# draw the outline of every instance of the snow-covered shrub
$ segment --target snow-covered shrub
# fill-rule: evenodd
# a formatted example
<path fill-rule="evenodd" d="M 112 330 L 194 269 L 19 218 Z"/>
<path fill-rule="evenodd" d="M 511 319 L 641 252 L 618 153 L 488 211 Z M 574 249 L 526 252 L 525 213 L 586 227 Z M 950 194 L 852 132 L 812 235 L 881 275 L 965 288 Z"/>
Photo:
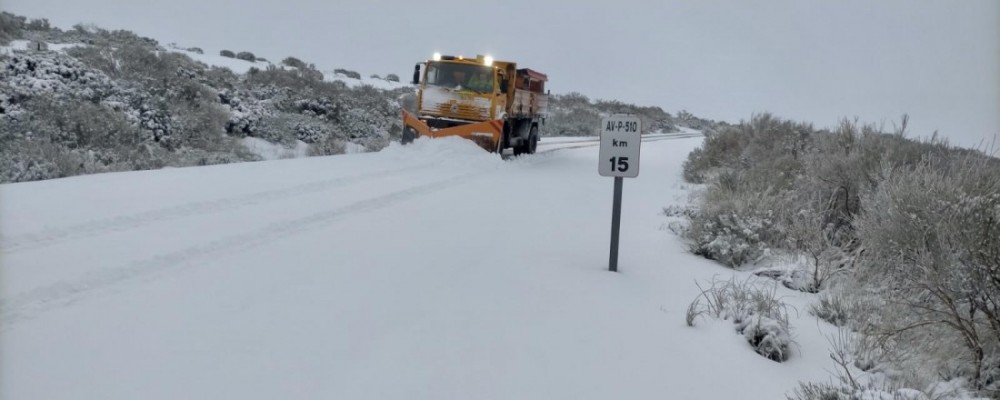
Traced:
<path fill-rule="evenodd" d="M 825 383 L 803 382 L 787 398 L 791 400 L 925 400 L 954 398 L 955 399 L 969 399 L 964 396 L 929 396 L 923 392 L 917 390 L 905 388 L 895 388 L 883 383 L 869 383 L 855 388 L 843 383 Z"/>
<path fill-rule="evenodd" d="M 299 114 L 280 112 L 263 118 L 259 127 L 255 132 L 253 136 L 262 138 L 269 141 L 289 146 L 294 144 L 297 139 L 310 144 L 323 142 L 328 138 L 334 136 L 334 131 L 331 124 L 320 119 L 314 118 Z"/>
<path fill-rule="evenodd" d="M 176 153 L 176 160 L 170 165 L 179 167 L 188 166 L 200 166 L 224 164 L 246 161 L 259 161 L 261 157 L 253 155 L 248 152 L 239 153 L 235 153 L 228 151 L 207 151 L 202 149 L 192 148 L 181 148 Z M 232 149 L 236 150 L 235 144 Z"/>
<path fill-rule="evenodd" d="M 22 16 L 16 16 L 5 11 L 0 13 L 0 45 L 7 45 L 11 41 L 22 37 L 22 31 L 25 27 L 26 18 Z"/>
<path fill-rule="evenodd" d="M 331 136 L 328 136 L 313 144 L 309 148 L 309 156 L 324 156 L 329 155 L 344 154 L 346 149 L 346 142 L 342 139 Z"/>
<path fill-rule="evenodd" d="M 815 293 L 825 288 L 838 276 L 846 272 L 849 267 L 854 264 L 855 258 L 856 241 L 843 238 L 849 235 L 845 230 L 837 230 L 827 215 L 831 211 L 817 211 L 811 208 L 804 208 L 796 211 L 785 209 L 783 221 L 779 222 L 787 239 L 783 247 L 802 255 L 803 269 L 799 270 L 799 279 L 787 282 L 787 287 L 808 292 Z M 791 203 L 810 205 L 809 202 L 796 199 Z"/>
<path fill-rule="evenodd" d="M 732 321 L 738 333 L 742 334 L 757 353 L 772 360 L 781 362 L 787 360 L 790 355 L 789 348 L 791 344 L 790 327 L 788 320 L 788 306 L 776 295 L 776 286 L 773 282 L 769 284 L 750 279 L 739 281 L 734 277 L 727 281 L 712 280 L 707 288 L 702 290 L 698 297 L 689 305 L 686 315 L 686 323 L 692 327 L 699 316 L 707 316 Z"/>
<path fill-rule="evenodd" d="M 391 74 L 387 74 L 385 78 L 387 81 L 394 82 L 399 82 L 400 80 L 399 76 L 395 74 L 389 73 Z"/>
<path fill-rule="evenodd" d="M 702 146 L 691 152 L 683 163 L 682 169 L 685 180 L 692 183 L 704 183 L 711 177 L 715 175 L 717 169 L 724 167 L 739 167 L 738 163 L 747 139 L 735 126 L 715 132 L 706 132 Z"/>
<path fill-rule="evenodd" d="M 216 67 L 213 66 L 202 73 L 201 80 L 206 85 L 219 91 L 224 91 L 233 90 L 239 82 L 239 76 L 234 73 L 228 68 Z"/>
<path fill-rule="evenodd" d="M 574 108 L 566 110 L 550 110 L 551 114 L 543 128 L 549 135 L 556 136 L 581 136 L 596 135 L 601 119 L 601 115 L 595 110 L 583 108 Z"/>
<path fill-rule="evenodd" d="M 247 84 L 254 88 L 260 88 L 269 87 L 287 89 L 302 96 L 307 96 L 313 92 L 319 84 L 322 79 L 322 73 L 308 68 L 304 69 L 287 70 L 270 65 L 266 68 L 247 76 Z"/>
<path fill-rule="evenodd" d="M 694 214 L 684 235 L 692 252 L 735 268 L 747 263 L 756 261 L 769 252 L 772 244 L 781 240 L 783 236 L 777 225 L 777 214 L 782 208 L 782 198 L 765 190 L 756 193 L 738 188 L 744 184 L 734 182 L 740 178 L 731 176 L 705 191 L 701 196 L 701 205 Z"/>
<path fill-rule="evenodd" d="M 682 174 L 685 181 L 691 183 L 700 184 L 705 182 L 705 178 L 703 174 L 710 166 L 704 164 L 708 161 L 703 148 L 700 147 L 693 150 L 684 161 L 682 165 Z"/>
<path fill-rule="evenodd" d="M 216 150 L 228 139 L 225 135 L 225 128 L 228 121 L 229 113 L 221 106 L 217 104 L 199 102 L 192 104 L 172 104 L 172 116 L 171 120 L 172 134 L 161 138 L 161 145 L 171 149 L 178 148 L 184 146 L 190 146 L 211 151 Z"/>
<path fill-rule="evenodd" d="M 361 75 L 358 72 L 340 68 L 338 68 L 334 70 L 335 75 L 336 74 L 343 75 L 343 76 L 354 79 L 361 79 Z"/>
<path fill-rule="evenodd" d="M 272 116 L 275 112 L 260 101 L 251 97 L 240 97 L 242 94 L 236 91 L 223 91 L 218 94 L 220 101 L 229 111 L 229 117 L 225 124 L 225 130 L 227 134 L 235 137 L 256 136 L 263 135 L 258 132 L 263 120 Z"/>
<path fill-rule="evenodd" d="M 245 51 L 241 51 L 235 55 L 235 58 L 241 60 L 253 62 L 256 61 L 256 56 L 251 52 Z"/>
<path fill-rule="evenodd" d="M 229 50 L 221 50 L 220 52 L 220 56 L 226 57 L 229 58 L 235 58 L 236 56 L 237 55 L 233 52 Z"/>
<path fill-rule="evenodd" d="M 51 29 L 49 21 L 44 18 L 39 19 L 33 19 L 29 21 L 27 25 L 25 25 L 25 29 L 29 30 L 38 31 L 47 31 Z"/>
<path fill-rule="evenodd" d="M 298 58 L 289 56 L 282 60 L 282 64 L 292 67 L 300 69 L 306 69 L 306 63 L 299 59 Z"/>
<path fill-rule="evenodd" d="M 58 154 L 57 146 L 40 141 L 30 141 L 26 140 L 10 141 L 5 139 L 0 141 L 0 183 L 6 183 L 30 181 L 57 178 L 63 176 L 56 161 Z M 0 120 L 0 129 L 9 132 L 11 128 L 8 121 Z"/>
<path fill-rule="evenodd" d="M 848 301 L 843 295 L 824 292 L 818 297 L 817 302 L 811 304 L 809 309 L 810 313 L 821 319 L 830 323 L 836 326 L 844 326 L 848 323 L 850 314 L 850 308 Z"/>
<path fill-rule="evenodd" d="M 346 114 L 338 128 L 340 133 L 356 142 L 366 145 L 368 148 L 377 150 L 387 145 L 388 131 L 384 120 L 380 120 L 370 113 L 360 109 L 351 109 Z"/>
<path fill-rule="evenodd" d="M 789 348 L 792 342 L 788 332 L 788 326 L 787 321 L 783 322 L 770 318 L 757 315 L 752 315 L 749 319 L 742 322 L 737 328 L 738 332 L 742 333 L 744 337 L 757 353 L 765 357 L 774 361 L 786 361 L 790 355 Z"/>
<path fill-rule="evenodd" d="M 204 50 L 199 47 L 190 47 L 185 50 L 191 52 L 198 54 L 204 54 Z"/>
<path fill-rule="evenodd" d="M 98 101 L 121 89 L 106 75 L 99 71 L 88 67 L 72 57 L 58 52 L 48 52 L 44 53 L 17 53 L 8 57 L 0 58 L 1 65 L 0 74 L 11 97 L 25 99 L 42 94 L 56 94 L 62 96 L 72 96 L 92 101 Z"/>
<path fill-rule="evenodd" d="M 998 366 L 989 364 L 1000 356 L 1000 278 L 1000 193 L 1000 160 L 973 153 L 960 153 L 947 157 L 928 157 L 914 168 L 883 168 L 878 185 L 860 196 L 864 206 L 854 223 L 858 237 L 866 250 L 858 268 L 859 283 L 884 300 L 887 307 L 881 312 L 895 316 L 870 328 L 873 332 L 929 355 L 938 354 L 946 346 L 943 342 L 960 345 L 963 351 L 928 360 L 940 367 L 947 360 L 962 360 L 966 368 L 965 375 L 976 388 L 982 390 L 999 390 L 1000 383 L 988 378 Z"/>

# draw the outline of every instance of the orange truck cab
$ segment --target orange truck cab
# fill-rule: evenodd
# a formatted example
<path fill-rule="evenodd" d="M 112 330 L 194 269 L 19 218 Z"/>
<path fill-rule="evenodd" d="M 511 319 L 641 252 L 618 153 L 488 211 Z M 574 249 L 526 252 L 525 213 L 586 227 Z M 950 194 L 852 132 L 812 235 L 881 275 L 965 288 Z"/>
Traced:
<path fill-rule="evenodd" d="M 403 110 L 403 144 L 408 143 L 421 136 L 432 137 L 459 136 L 473 141 L 488 151 L 502 153 L 512 150 L 514 155 L 534 153 L 538 142 L 538 130 L 547 114 L 548 97 L 545 91 L 546 75 L 528 68 L 518 69 L 515 63 L 495 60 L 488 56 L 469 58 L 436 54 L 432 59 L 416 64 L 412 83 L 417 87 L 415 112 Z"/>

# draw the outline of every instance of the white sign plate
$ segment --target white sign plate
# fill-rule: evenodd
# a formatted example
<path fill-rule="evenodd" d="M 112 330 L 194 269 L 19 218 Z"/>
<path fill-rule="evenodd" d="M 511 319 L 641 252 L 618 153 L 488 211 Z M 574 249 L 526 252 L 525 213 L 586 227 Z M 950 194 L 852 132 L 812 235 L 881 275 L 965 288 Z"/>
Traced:
<path fill-rule="evenodd" d="M 606 118 L 602 120 L 600 131 L 599 172 L 600 176 L 619 177 L 637 177 L 639 172 L 639 162 L 642 126 L 640 118 L 636 116 L 619 115 Z"/>

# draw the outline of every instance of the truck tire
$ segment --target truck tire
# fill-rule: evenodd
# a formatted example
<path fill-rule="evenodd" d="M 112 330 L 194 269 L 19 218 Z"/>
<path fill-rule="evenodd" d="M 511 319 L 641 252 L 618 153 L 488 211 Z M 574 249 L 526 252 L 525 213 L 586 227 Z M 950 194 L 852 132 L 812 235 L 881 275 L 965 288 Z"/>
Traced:
<path fill-rule="evenodd" d="M 533 125 L 531 128 L 527 145 L 526 144 L 528 154 L 535 154 L 537 149 L 537 144 L 539 140 L 538 133 L 537 125 Z"/>
<path fill-rule="evenodd" d="M 402 134 L 401 143 L 404 145 L 412 143 L 417 137 L 417 133 L 415 129 L 411 127 L 404 127 Z"/>

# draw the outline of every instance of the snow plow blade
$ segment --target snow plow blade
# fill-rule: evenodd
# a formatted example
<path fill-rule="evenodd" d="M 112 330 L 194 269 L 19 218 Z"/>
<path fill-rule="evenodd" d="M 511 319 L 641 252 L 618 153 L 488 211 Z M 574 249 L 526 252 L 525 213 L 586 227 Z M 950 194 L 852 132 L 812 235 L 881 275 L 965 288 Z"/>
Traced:
<path fill-rule="evenodd" d="M 498 151 L 502 135 L 503 121 L 499 119 L 438 129 L 431 128 L 423 121 L 419 119 L 414 115 L 404 110 L 403 114 L 404 130 L 404 143 L 421 136 L 436 138 L 451 136 L 458 136 L 473 141 L 485 150 L 492 152 Z"/>

